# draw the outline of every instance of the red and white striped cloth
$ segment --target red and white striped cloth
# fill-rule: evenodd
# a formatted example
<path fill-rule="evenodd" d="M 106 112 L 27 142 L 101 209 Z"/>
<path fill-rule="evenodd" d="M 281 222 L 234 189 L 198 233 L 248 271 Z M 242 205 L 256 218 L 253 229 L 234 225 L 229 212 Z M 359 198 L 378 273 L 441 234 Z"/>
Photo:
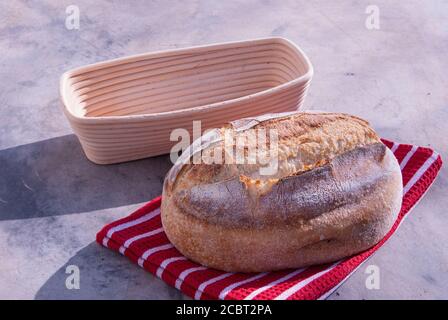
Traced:
<path fill-rule="evenodd" d="M 387 235 L 376 245 L 368 250 L 356 255 L 330 264 L 314 266 L 301 269 L 251 274 L 239 273 L 229 273 L 205 267 L 190 261 L 174 248 L 167 238 L 161 225 L 160 212 L 161 197 L 155 198 L 137 211 L 126 217 L 105 226 L 97 235 L 97 241 L 104 246 L 121 253 L 145 269 L 194 299 L 278 299 L 321 299 L 327 297 L 345 280 L 395 232 L 409 212 L 422 197 L 433 182 L 442 164 L 441 157 L 435 152 L 428 148 L 404 144 L 399 144 L 384 140 L 382 141 L 391 149 L 398 160 L 402 171 L 404 188 L 402 209 L 394 225 Z"/>

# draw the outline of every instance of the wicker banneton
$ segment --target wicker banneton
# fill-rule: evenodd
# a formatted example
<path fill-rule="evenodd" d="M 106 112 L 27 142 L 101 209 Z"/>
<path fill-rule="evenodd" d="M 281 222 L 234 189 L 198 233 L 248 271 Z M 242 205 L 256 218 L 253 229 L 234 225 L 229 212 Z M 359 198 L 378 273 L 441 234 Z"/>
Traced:
<path fill-rule="evenodd" d="M 99 165 L 122 162 L 168 153 L 176 141 L 170 141 L 170 133 L 176 128 L 184 128 L 192 132 L 192 120 L 202 120 L 202 130 L 221 126 L 231 120 L 273 112 L 294 111 L 301 107 L 313 72 L 311 63 L 302 51 L 293 43 L 282 37 L 218 44 L 137 55 L 94 64 L 68 71 L 62 75 L 60 89 L 65 113 L 88 158 Z"/>

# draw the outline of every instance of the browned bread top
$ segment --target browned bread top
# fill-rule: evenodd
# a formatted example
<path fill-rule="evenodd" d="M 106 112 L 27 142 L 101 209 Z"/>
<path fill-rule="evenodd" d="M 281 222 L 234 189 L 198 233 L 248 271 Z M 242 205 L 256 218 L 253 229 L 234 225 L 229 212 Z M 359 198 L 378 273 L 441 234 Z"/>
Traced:
<path fill-rule="evenodd" d="M 183 213 L 209 223 L 232 228 L 261 228 L 275 224 L 299 225 L 324 213 L 355 202 L 376 188 L 387 182 L 389 169 L 392 164 L 385 158 L 386 148 L 366 121 L 350 115 L 331 113 L 296 113 L 291 115 L 278 117 L 261 121 L 247 120 L 238 121 L 224 128 L 232 129 L 236 137 L 244 135 L 248 128 L 269 130 L 276 129 L 278 134 L 278 169 L 275 174 L 266 176 L 260 175 L 258 164 L 217 164 L 186 164 L 176 165 L 165 181 L 164 192 Z M 217 133 L 223 138 L 212 146 L 223 145 L 224 129 Z M 204 149 L 211 148 L 212 144 Z M 245 151 L 244 156 L 249 156 Z"/>

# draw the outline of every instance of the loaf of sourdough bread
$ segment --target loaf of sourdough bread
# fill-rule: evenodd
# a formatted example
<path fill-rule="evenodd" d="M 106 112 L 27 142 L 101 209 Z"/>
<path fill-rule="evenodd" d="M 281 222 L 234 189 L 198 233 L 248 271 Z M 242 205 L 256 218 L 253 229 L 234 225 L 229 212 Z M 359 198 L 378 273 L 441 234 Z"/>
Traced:
<path fill-rule="evenodd" d="M 402 191 L 402 180 L 400 168 L 393 154 L 382 142 L 367 122 L 357 117 L 345 114 L 318 112 L 295 112 L 286 114 L 272 114 L 250 119 L 242 119 L 208 133 L 201 141 L 197 141 L 178 160 L 165 178 L 161 212 L 162 224 L 169 239 L 179 251 L 192 260 L 206 266 L 227 271 L 258 272 L 300 267 L 331 262 L 367 249 L 377 243 L 389 230 L 394 222 L 401 207 Z M 252 147 L 260 153 L 275 149 L 276 170 L 266 175 L 261 172 L 262 165 L 255 161 L 250 148 L 243 148 L 238 163 L 225 144 L 229 132 L 238 141 L 238 137 L 255 137 L 246 134 L 251 130 L 266 131 L 265 149 L 258 138 Z M 221 155 L 222 163 L 192 163 L 193 156 L 199 154 Z M 271 131 L 276 133 L 276 141 L 269 135 Z"/>

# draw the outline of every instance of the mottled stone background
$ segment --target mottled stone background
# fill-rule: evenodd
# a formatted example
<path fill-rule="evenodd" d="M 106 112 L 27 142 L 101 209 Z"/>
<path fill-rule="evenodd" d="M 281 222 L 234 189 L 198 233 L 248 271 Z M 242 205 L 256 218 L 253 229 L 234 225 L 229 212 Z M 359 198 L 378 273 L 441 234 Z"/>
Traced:
<path fill-rule="evenodd" d="M 0 298 L 102 298 L 123 299 L 183 298 L 181 294 L 118 255 L 98 246 L 94 241 L 96 231 L 106 223 L 129 213 L 151 198 L 160 194 L 163 178 L 171 164 L 166 156 L 110 166 L 96 166 L 86 159 L 62 112 L 58 89 L 59 75 L 70 68 L 107 59 L 156 50 L 276 35 L 289 38 L 303 48 L 314 64 L 315 75 L 304 107 L 352 113 L 368 119 L 382 136 L 396 141 L 431 146 L 440 152 L 445 159 L 448 154 L 448 40 L 448 1 L 260 1 L 0 1 Z M 381 271 L 381 290 L 366 290 L 365 264 L 332 295 L 330 299 L 448 298 L 448 288 L 447 171 L 445 167 L 427 196 L 421 201 L 393 238 L 367 263 L 379 266 Z M 70 264 L 78 265 L 81 270 L 81 290 L 66 290 L 65 267 Z M 380 30 L 367 30 L 365 8 L 373 2 L 380 8 Z M 80 8 L 80 30 L 69 30 L 65 27 L 66 7 L 73 4 Z"/>

